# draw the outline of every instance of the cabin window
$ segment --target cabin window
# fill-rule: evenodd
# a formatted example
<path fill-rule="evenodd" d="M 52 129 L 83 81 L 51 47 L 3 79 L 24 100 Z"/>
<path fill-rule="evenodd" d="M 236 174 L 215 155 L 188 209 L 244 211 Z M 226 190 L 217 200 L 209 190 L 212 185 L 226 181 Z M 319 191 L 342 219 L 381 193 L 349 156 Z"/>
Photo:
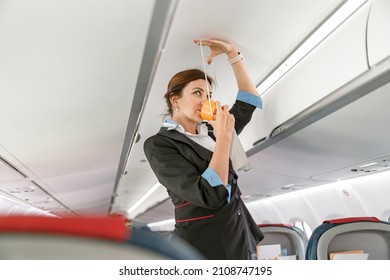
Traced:
<path fill-rule="evenodd" d="M 312 229 L 310 227 L 306 222 L 299 220 L 295 220 L 293 223 L 294 226 L 302 230 L 306 235 L 308 239 L 309 239 L 312 233 Z"/>

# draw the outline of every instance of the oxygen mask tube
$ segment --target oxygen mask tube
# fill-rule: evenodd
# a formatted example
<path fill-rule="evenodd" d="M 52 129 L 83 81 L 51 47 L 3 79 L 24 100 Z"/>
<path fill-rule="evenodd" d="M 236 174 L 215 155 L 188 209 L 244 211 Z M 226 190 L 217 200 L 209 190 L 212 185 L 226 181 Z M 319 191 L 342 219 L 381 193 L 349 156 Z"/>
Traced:
<path fill-rule="evenodd" d="M 201 54 L 202 62 L 203 66 L 203 70 L 205 77 L 205 84 L 207 95 L 207 103 L 204 103 L 201 110 L 201 116 L 203 120 L 214 120 L 215 118 L 216 110 L 216 106 L 215 101 L 211 99 L 210 92 L 210 90 L 207 77 L 205 60 L 204 55 L 202 42 L 200 39 L 200 45 L 199 43 Z M 215 76 L 214 74 L 214 79 L 215 83 L 216 83 Z M 214 87 L 216 88 L 218 86 L 217 85 Z"/>
<path fill-rule="evenodd" d="M 235 130 L 233 130 L 232 140 L 230 150 L 230 157 L 234 170 L 241 171 L 247 171 L 251 169 L 251 166 L 248 159 L 244 149 L 243 148 L 241 143 Z M 208 105 L 205 103 L 202 107 L 201 117 L 205 120 L 215 120 L 216 108 L 215 101 L 211 99 L 209 86 L 208 84 L 205 60 L 203 49 L 202 41 L 200 39 L 200 47 L 203 69 L 205 76 L 205 81 L 207 93 L 207 101 Z M 212 61 L 211 64 L 212 74 L 214 81 L 215 86 L 214 88 L 218 95 L 218 99 L 221 100 L 221 97 L 218 89 L 218 85 L 217 81 L 214 67 Z"/>

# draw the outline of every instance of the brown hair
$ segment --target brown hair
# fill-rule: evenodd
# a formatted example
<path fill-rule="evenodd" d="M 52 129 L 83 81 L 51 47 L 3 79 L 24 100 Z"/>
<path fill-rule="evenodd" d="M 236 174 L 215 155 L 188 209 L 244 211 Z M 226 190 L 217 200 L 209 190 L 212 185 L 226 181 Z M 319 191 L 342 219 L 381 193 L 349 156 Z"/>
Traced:
<path fill-rule="evenodd" d="M 164 95 L 168 109 L 166 115 L 172 116 L 173 111 L 171 102 L 170 101 L 170 97 L 173 96 L 177 96 L 180 98 L 182 95 L 182 89 L 189 83 L 195 80 L 201 79 L 205 80 L 205 74 L 202 70 L 196 69 L 190 69 L 179 72 L 172 77 L 168 85 L 166 93 Z M 207 79 L 211 86 L 213 83 L 213 81 L 211 77 L 207 76 Z"/>

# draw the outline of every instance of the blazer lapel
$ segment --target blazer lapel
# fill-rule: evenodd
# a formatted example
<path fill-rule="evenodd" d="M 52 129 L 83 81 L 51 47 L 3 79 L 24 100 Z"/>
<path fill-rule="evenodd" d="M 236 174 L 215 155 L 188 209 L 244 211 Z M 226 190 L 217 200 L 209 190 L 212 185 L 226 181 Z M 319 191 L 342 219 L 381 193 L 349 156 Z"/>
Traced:
<path fill-rule="evenodd" d="M 170 138 L 175 140 L 186 144 L 192 147 L 193 149 L 199 156 L 208 161 L 210 161 L 212 156 L 212 152 L 209 150 L 203 147 L 197 143 L 193 141 L 181 133 L 175 130 L 169 130 L 165 127 L 162 127 L 158 133 L 159 135 Z"/>
<path fill-rule="evenodd" d="M 164 136 L 186 144 L 190 146 L 200 157 L 207 161 L 210 161 L 212 156 L 212 152 L 193 141 L 181 133 L 175 130 L 169 130 L 165 127 L 161 127 L 160 132 L 159 130 L 158 135 Z M 231 160 L 229 158 L 229 171 L 235 175 L 236 175 L 236 173 L 232 166 Z M 212 134 L 209 136 L 211 137 L 215 140 Z"/>

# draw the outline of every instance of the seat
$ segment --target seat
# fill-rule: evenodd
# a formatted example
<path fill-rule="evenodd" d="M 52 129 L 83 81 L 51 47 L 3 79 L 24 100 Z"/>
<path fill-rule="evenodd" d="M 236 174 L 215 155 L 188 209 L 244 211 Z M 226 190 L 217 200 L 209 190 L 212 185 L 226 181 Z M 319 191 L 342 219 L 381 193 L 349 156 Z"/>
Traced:
<path fill-rule="evenodd" d="M 311 260 L 326 260 L 331 259 L 331 254 L 338 253 L 353 253 L 357 251 L 363 252 L 368 255 L 368 260 L 385 260 L 390 259 L 390 224 L 375 217 L 352 217 L 329 220 L 325 221 L 313 231 L 312 235 L 309 240 L 306 252 L 306 259 Z M 344 257 L 348 260 L 348 254 Z"/>
<path fill-rule="evenodd" d="M 119 217 L 74 217 L 66 218 L 27 216 L 9 216 L 0 218 L 0 259 L 15 260 L 20 259 L 31 260 L 35 259 L 46 260 L 81 260 L 86 259 L 90 260 L 105 259 L 136 259 L 140 260 L 153 259 L 204 259 L 199 253 L 181 240 L 168 240 L 146 231 L 137 229 L 129 229 L 124 226 L 123 219 Z"/>
<path fill-rule="evenodd" d="M 265 245 L 280 244 L 282 249 L 283 248 L 287 250 L 287 255 L 296 255 L 296 260 L 305 260 L 305 255 L 306 247 L 308 239 L 306 235 L 303 231 L 296 227 L 291 225 L 281 224 L 259 224 L 259 228 L 260 228 L 264 235 L 264 239 L 260 243 L 260 245 Z"/>

